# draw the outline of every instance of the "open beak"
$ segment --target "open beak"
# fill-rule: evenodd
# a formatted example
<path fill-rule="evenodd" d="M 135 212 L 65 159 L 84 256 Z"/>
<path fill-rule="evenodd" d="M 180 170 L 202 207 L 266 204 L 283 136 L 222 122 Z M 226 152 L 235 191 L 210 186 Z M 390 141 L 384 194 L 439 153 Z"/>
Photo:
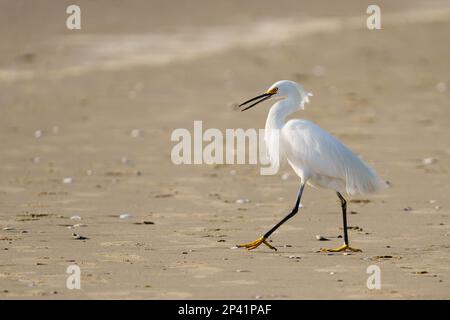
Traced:
<path fill-rule="evenodd" d="M 244 111 L 251 108 L 256 105 L 270 98 L 274 93 L 265 93 L 258 96 L 244 102 L 239 105 L 239 107 L 241 107 L 247 104 L 256 100 L 257 100 L 256 102 L 250 105 L 245 107 L 246 108 L 241 109 L 241 111 Z"/>

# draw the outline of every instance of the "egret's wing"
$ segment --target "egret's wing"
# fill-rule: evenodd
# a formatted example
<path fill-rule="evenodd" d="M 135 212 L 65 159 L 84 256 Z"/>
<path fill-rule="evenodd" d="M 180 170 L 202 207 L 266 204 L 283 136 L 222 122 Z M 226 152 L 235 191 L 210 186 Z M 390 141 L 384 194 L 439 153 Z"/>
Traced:
<path fill-rule="evenodd" d="M 282 138 L 283 151 L 290 162 L 302 168 L 310 175 L 319 175 L 327 177 L 331 179 L 341 179 L 345 184 L 346 192 L 351 195 L 373 192 L 386 185 L 377 175 L 374 170 L 367 165 L 342 143 L 334 137 L 318 126 L 311 122 L 304 120 L 291 120 L 286 123 L 282 130 Z"/>

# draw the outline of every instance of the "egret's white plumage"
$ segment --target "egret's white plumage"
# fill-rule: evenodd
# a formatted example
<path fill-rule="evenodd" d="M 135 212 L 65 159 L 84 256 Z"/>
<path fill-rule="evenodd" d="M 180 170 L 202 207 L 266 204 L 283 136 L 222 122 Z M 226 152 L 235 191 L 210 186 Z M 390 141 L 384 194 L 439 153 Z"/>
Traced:
<path fill-rule="evenodd" d="M 266 121 L 265 132 L 266 148 L 274 169 L 279 169 L 280 160 L 286 160 L 300 178 L 301 182 L 296 202 L 291 212 L 271 229 L 255 241 L 237 246 L 251 250 L 256 248 L 263 243 L 270 248 L 276 250 L 266 239 L 283 224 L 298 212 L 305 184 L 335 190 L 340 201 L 343 217 L 344 245 L 334 249 L 320 249 L 329 252 L 351 251 L 356 252 L 361 250 L 350 247 L 347 226 L 347 203 L 342 194 L 354 195 L 374 192 L 386 186 L 385 182 L 378 177 L 375 171 L 361 160 L 348 148 L 336 138 L 315 124 L 307 120 L 297 119 L 286 121 L 287 116 L 301 109 L 309 102 L 309 97 L 313 95 L 305 91 L 303 87 L 295 82 L 287 80 L 283 80 L 275 83 L 263 94 L 242 103 L 240 107 L 253 103 L 245 107 L 242 111 L 246 110 L 265 100 L 272 98 L 280 99 L 271 107 Z"/>
<path fill-rule="evenodd" d="M 385 183 L 380 179 L 372 168 L 367 165 L 347 147 L 336 138 L 312 122 L 301 119 L 295 119 L 285 122 L 286 117 L 292 113 L 304 108 L 305 103 L 309 102 L 309 98 L 312 94 L 305 91 L 302 86 L 292 81 L 283 80 L 274 84 L 269 88 L 268 92 L 277 88 L 274 97 L 281 98 L 271 108 L 266 123 L 265 136 L 268 153 L 273 165 L 277 167 L 281 159 L 286 159 L 293 169 L 303 182 L 316 187 L 326 188 L 350 195 L 372 193 L 384 187 Z"/>

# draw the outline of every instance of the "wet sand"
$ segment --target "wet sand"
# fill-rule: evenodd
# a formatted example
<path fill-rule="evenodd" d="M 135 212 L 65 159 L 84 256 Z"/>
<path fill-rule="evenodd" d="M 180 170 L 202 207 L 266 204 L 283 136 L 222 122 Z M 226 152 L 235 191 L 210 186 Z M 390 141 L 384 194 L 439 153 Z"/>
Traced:
<path fill-rule="evenodd" d="M 338 299 L 450 299 L 450 178 L 449 42 L 450 8 L 442 1 L 381 1 L 383 30 L 368 31 L 365 24 L 367 3 L 347 0 L 340 6 L 287 1 L 276 4 L 266 1 L 211 3 L 205 1 L 181 2 L 176 6 L 160 1 L 138 1 L 104 10 L 109 1 L 82 2 L 82 31 L 65 30 L 65 1 L 42 1 L 40 6 L 33 7 L 24 1 L 0 3 L 0 111 L 0 299 L 133 299 Z M 269 107 L 268 102 L 243 114 L 235 111 L 236 104 L 257 94 L 279 79 L 300 81 L 314 96 L 305 111 L 294 115 L 313 121 L 332 133 L 372 165 L 391 187 L 376 195 L 358 197 L 349 201 L 350 240 L 364 252 L 347 255 L 318 253 L 320 247 L 341 245 L 341 218 L 338 200 L 332 191 L 306 188 L 300 213 L 271 236 L 277 252 L 261 247 L 251 252 L 231 249 L 235 244 L 254 240 L 282 218 L 293 205 L 299 181 L 287 165 L 275 176 L 261 176 L 257 165 L 174 165 L 171 160 L 171 132 L 177 128 L 193 129 L 193 120 L 202 120 L 204 128 L 263 128 Z M 75 264 L 81 268 L 81 290 L 66 289 L 67 266 Z M 369 265 L 381 267 L 382 290 L 369 290 L 366 285 Z M 71 233 L 81 234 L 89 239 L 76 241 Z M 316 234 L 331 239 L 325 242 L 316 240 Z"/>

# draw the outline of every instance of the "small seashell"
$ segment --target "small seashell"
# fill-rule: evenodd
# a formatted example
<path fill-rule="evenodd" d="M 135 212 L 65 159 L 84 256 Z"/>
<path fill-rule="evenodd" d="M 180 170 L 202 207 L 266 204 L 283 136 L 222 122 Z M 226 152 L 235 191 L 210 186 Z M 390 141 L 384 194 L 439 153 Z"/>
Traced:
<path fill-rule="evenodd" d="M 7 231 L 14 230 L 14 228 L 12 227 L 5 227 L 3 228 L 2 229 L 2 230 Z"/>
<path fill-rule="evenodd" d="M 43 135 L 43 131 L 41 130 L 36 130 L 34 133 L 34 137 L 37 139 L 41 138 Z"/>
<path fill-rule="evenodd" d="M 80 216 L 76 215 L 72 216 L 69 218 L 72 220 L 81 220 L 82 218 Z"/>
<path fill-rule="evenodd" d="M 248 199 L 237 199 L 236 202 L 238 204 L 243 204 L 248 203 L 251 201 Z"/>
<path fill-rule="evenodd" d="M 406 206 L 403 210 L 406 212 L 408 212 L 413 210 L 409 205 L 407 208 Z"/>
<path fill-rule="evenodd" d="M 61 181 L 65 184 L 71 184 L 73 182 L 73 178 L 69 177 L 66 177 Z"/>
<path fill-rule="evenodd" d="M 121 219 L 125 219 L 131 217 L 131 215 L 129 214 L 125 214 L 127 213 L 119 215 L 120 220 Z"/>
<path fill-rule="evenodd" d="M 250 270 L 249 270 L 240 269 L 236 270 L 236 272 L 241 273 L 250 272 Z"/>
<path fill-rule="evenodd" d="M 315 236 L 316 240 L 321 241 L 329 241 L 329 239 L 321 235 L 317 235 Z"/>
<path fill-rule="evenodd" d="M 335 272 L 331 272 L 328 274 L 333 275 L 335 274 Z"/>
<path fill-rule="evenodd" d="M 429 165 L 433 164 L 437 162 L 437 159 L 429 157 L 422 160 L 422 162 L 423 165 Z"/>
<path fill-rule="evenodd" d="M 83 236 L 76 233 L 73 233 L 72 235 L 75 240 L 87 240 L 88 238 Z"/>
<path fill-rule="evenodd" d="M 301 257 L 300 256 L 296 256 L 292 255 L 287 258 L 292 259 L 301 259 Z"/>
<path fill-rule="evenodd" d="M 131 137 L 136 138 L 141 136 L 141 130 L 139 129 L 133 129 L 130 133 Z"/>

